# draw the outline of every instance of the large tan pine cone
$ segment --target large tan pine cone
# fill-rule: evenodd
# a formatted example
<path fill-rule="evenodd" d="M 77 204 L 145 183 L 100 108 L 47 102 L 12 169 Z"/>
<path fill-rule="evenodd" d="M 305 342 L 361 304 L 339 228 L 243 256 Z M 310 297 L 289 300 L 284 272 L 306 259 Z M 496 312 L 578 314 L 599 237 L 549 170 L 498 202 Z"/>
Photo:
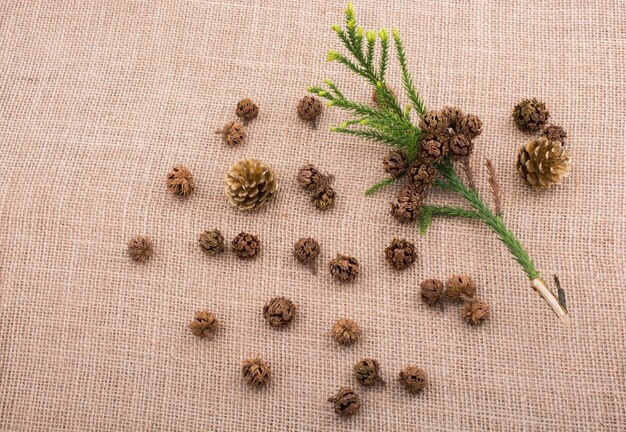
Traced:
<path fill-rule="evenodd" d="M 251 210 L 259 208 L 266 204 L 269 199 L 277 192 L 276 175 L 270 166 L 256 159 L 246 159 L 237 163 L 230 168 L 225 178 L 226 185 L 225 192 L 229 198 L 232 205 L 243 211 Z"/>
<path fill-rule="evenodd" d="M 541 137 L 531 141 L 520 148 L 516 165 L 520 176 L 531 186 L 536 190 L 540 190 L 547 189 L 558 183 L 569 174 L 570 164 L 570 152 L 564 149 L 561 141 L 550 141 L 545 137 Z"/>

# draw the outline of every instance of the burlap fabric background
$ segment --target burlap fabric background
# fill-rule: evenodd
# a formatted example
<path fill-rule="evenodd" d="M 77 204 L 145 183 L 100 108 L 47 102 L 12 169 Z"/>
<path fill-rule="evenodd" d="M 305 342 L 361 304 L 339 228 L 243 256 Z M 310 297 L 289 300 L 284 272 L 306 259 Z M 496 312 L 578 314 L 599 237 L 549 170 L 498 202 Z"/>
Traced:
<path fill-rule="evenodd" d="M 482 224 L 437 219 L 427 236 L 420 238 L 415 227 L 398 225 L 387 213 L 393 189 L 366 199 L 364 189 L 382 177 L 383 146 L 329 132 L 345 115 L 328 108 L 316 129 L 297 120 L 295 105 L 307 87 L 331 76 L 350 95 L 366 100 L 370 93 L 363 83 L 324 59 L 326 51 L 340 47 L 329 25 L 342 21 L 344 1 L 32 1 L 4 1 L 0 7 L 0 425 L 2 431 L 67 430 L 156 431 L 345 430 L 625 430 L 624 143 L 626 8 L 621 1 L 358 1 L 355 7 L 364 27 L 398 26 L 403 36 L 416 82 L 430 108 L 454 103 L 482 117 L 485 126 L 474 159 L 480 189 L 488 195 L 482 160 L 491 156 L 499 170 L 507 224 L 521 237 L 546 279 L 558 272 L 569 295 L 572 324 L 564 327 L 532 290 L 520 269 Z M 514 128 L 508 114 L 516 101 L 529 95 L 544 98 L 555 121 L 565 127 L 574 156 L 573 175 L 560 187 L 540 195 L 527 189 L 513 171 L 516 148 L 529 138 Z M 493 306 L 493 319 L 478 329 L 464 325 L 453 306 L 444 312 L 426 309 L 417 299 L 417 285 L 423 277 L 445 277 L 466 270 L 479 284 L 479 294 Z M 241 214 L 229 206 L 221 190 L 226 167 L 244 157 L 258 157 L 273 165 L 281 178 L 278 200 L 257 214 Z M 294 261 L 289 251 L 296 238 L 311 234 L 322 243 L 324 263 L 338 252 L 353 254 L 362 261 L 363 275 L 351 286 L 336 285 L 325 270 L 315 276 Z M 199 232 L 218 226 L 229 239 L 242 230 L 257 234 L 266 246 L 260 260 L 242 263 L 229 253 L 213 258 L 203 255 L 195 242 Z M 293 180 L 298 166 L 309 161 L 336 175 L 337 207 L 326 214 L 315 211 Z M 227 149 L 212 132 L 232 117 L 237 100 L 248 95 L 262 107 L 245 147 Z M 274 295 L 288 295 L 300 306 L 300 317 L 287 331 L 272 331 L 261 318 L 261 306 Z M 416 241 L 421 259 L 411 270 L 394 273 L 383 260 L 382 250 L 395 235 Z M 258 353 L 271 363 L 276 377 L 268 388 L 254 392 L 240 381 L 240 361 Z M 170 197 L 164 189 L 164 174 L 178 162 L 188 165 L 196 177 L 197 193 L 187 202 Z M 351 375 L 351 366 L 365 355 L 378 359 L 389 382 L 386 388 L 361 389 Z M 350 420 L 337 417 L 326 400 L 341 385 L 354 385 L 362 395 L 363 411 Z M 197 308 L 214 309 L 224 327 L 213 342 L 195 339 L 185 327 Z M 364 328 L 363 342 L 350 349 L 336 347 L 327 334 L 333 322 L 343 315 L 357 320 Z M 410 396 L 393 379 L 408 362 L 418 364 L 430 374 L 431 386 L 420 396 Z M 146 265 L 134 265 L 126 254 L 126 240 L 141 232 L 154 238 L 158 255 Z M 391 83 L 400 83 L 394 64 Z"/>

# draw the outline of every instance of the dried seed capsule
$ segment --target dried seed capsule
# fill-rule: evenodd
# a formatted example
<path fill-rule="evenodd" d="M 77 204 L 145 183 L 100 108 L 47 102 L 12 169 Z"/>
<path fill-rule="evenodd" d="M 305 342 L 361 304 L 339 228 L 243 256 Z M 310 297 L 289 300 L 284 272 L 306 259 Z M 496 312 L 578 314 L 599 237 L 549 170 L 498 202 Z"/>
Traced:
<path fill-rule="evenodd" d="M 391 150 L 385 157 L 383 160 L 383 165 L 385 172 L 389 173 L 393 178 L 397 178 L 401 176 L 405 173 L 407 168 L 406 157 L 403 151 L 397 150 Z"/>
<path fill-rule="evenodd" d="M 355 376 L 360 383 L 365 386 L 370 386 L 378 382 L 385 385 L 385 383 L 380 374 L 380 369 L 379 365 L 377 361 L 372 359 L 363 359 L 354 366 L 353 369 Z"/>
<path fill-rule="evenodd" d="M 318 188 L 314 191 L 312 196 L 312 200 L 314 204 L 319 210 L 324 211 L 329 209 L 334 206 L 336 194 L 332 187 L 323 185 Z"/>
<path fill-rule="evenodd" d="M 288 325 L 296 315 L 296 305 L 290 300 L 283 297 L 276 297 L 271 300 L 264 306 L 263 311 L 264 317 L 272 327 L 280 328 Z"/>
<path fill-rule="evenodd" d="M 189 328 L 193 335 L 204 338 L 212 338 L 219 329 L 219 325 L 216 318 L 215 314 L 206 310 L 202 311 L 197 311 L 195 314 L 194 320 L 189 323 Z"/>
<path fill-rule="evenodd" d="M 242 375 L 245 382 L 250 385 L 256 387 L 262 387 L 269 383 L 272 377 L 271 367 L 261 359 L 262 358 L 251 358 L 247 359 L 243 362 Z"/>
<path fill-rule="evenodd" d="M 446 282 L 446 293 L 449 298 L 456 300 L 462 300 L 465 298 L 471 298 L 475 295 L 476 291 L 476 286 L 474 282 L 470 276 L 466 274 L 458 274 L 450 277 Z"/>
<path fill-rule="evenodd" d="M 536 131 L 544 125 L 550 116 L 550 115 L 544 103 L 534 98 L 530 99 L 525 99 L 521 101 L 514 107 L 512 116 L 518 128 L 523 131 L 528 132 L 532 132 Z"/>
<path fill-rule="evenodd" d="M 310 238 L 302 238 L 297 241 L 294 245 L 294 255 L 299 262 L 305 263 L 309 263 L 316 259 L 320 252 L 320 247 L 318 242 L 314 239 L 309 237 Z"/>
<path fill-rule="evenodd" d="M 311 164 L 307 164 L 301 168 L 298 173 L 297 180 L 300 185 L 306 190 L 313 191 L 320 187 L 322 180 L 323 176 L 317 168 Z"/>
<path fill-rule="evenodd" d="M 240 118 L 246 120 L 250 120 L 254 119 L 258 116 L 259 110 L 258 106 L 251 101 L 251 100 L 247 98 L 238 102 L 235 114 Z"/>
<path fill-rule="evenodd" d="M 349 319 L 339 319 L 333 326 L 331 332 L 332 337 L 339 343 L 343 345 L 350 345 L 355 343 L 359 341 L 362 335 L 361 327 L 354 321 Z"/>
<path fill-rule="evenodd" d="M 329 266 L 331 275 L 336 279 L 342 282 L 351 282 L 355 280 L 360 271 L 359 263 L 357 259 L 349 256 L 338 254 L 335 259 L 331 260 Z"/>
<path fill-rule="evenodd" d="M 416 394 L 422 391 L 426 387 L 428 378 L 426 372 L 420 368 L 413 365 L 409 365 L 404 369 L 400 372 L 399 377 L 400 381 L 404 384 L 405 388 L 411 393 Z"/>
<path fill-rule="evenodd" d="M 238 121 L 231 121 L 226 124 L 220 132 L 225 143 L 230 146 L 237 146 L 242 144 L 245 140 L 247 133 L 246 128 L 244 124 Z"/>
<path fill-rule="evenodd" d="M 299 102 L 297 106 L 297 112 L 299 117 L 304 120 L 313 120 L 317 118 L 321 113 L 323 109 L 323 106 L 319 99 L 311 96 L 304 96 Z"/>
<path fill-rule="evenodd" d="M 128 253 L 131 258 L 132 259 L 137 262 L 144 262 L 150 259 L 154 254 L 154 244 L 150 238 L 145 236 L 136 236 L 129 240 L 127 250 Z"/>
<path fill-rule="evenodd" d="M 231 246 L 234 253 L 239 257 L 243 259 L 249 259 L 255 257 L 259 253 L 261 248 L 261 244 L 259 240 L 256 236 L 242 232 L 235 237 L 232 241 Z"/>
<path fill-rule="evenodd" d="M 429 306 L 433 306 L 438 303 L 441 299 L 443 293 L 444 287 L 444 282 L 438 279 L 428 279 L 421 282 L 420 287 L 420 295 L 423 302 Z"/>
<path fill-rule="evenodd" d="M 224 250 L 224 238 L 220 231 L 216 229 L 212 230 L 208 230 L 202 233 L 198 238 L 198 242 L 203 251 L 208 254 L 211 255 L 215 254 Z"/>
<path fill-rule="evenodd" d="M 481 324 L 489 317 L 490 313 L 490 308 L 488 304 L 477 300 L 469 300 L 464 303 L 461 309 L 460 314 L 463 320 L 468 324 L 477 326 Z"/>
<path fill-rule="evenodd" d="M 166 186 L 168 191 L 174 195 L 182 197 L 188 197 L 195 191 L 195 185 L 191 171 L 186 167 L 182 165 L 178 165 L 169 172 L 166 181 Z"/>
<path fill-rule="evenodd" d="M 344 416 L 350 416 L 355 414 L 359 412 L 360 408 L 360 399 L 358 395 L 354 391 L 354 390 L 348 387 L 341 387 L 335 396 L 328 399 L 329 402 L 333 403 L 334 411 L 338 414 Z"/>
<path fill-rule="evenodd" d="M 417 255 L 416 253 L 414 244 L 404 239 L 396 239 L 398 238 L 392 240 L 392 241 L 385 250 L 385 254 L 387 261 L 397 269 L 404 269 L 411 265 L 415 260 Z"/>

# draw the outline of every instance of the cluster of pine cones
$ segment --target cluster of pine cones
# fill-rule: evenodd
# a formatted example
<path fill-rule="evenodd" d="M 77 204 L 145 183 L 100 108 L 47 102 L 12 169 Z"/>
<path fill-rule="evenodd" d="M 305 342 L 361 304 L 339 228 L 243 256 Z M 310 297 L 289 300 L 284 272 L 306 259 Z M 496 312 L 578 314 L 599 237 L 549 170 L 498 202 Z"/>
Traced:
<path fill-rule="evenodd" d="M 435 180 L 437 171 L 433 164 L 440 162 L 447 157 L 454 161 L 466 159 L 470 156 L 473 150 L 473 140 L 480 135 L 482 128 L 482 122 L 477 116 L 470 114 L 464 114 L 459 108 L 448 106 L 439 111 L 430 111 L 423 115 L 419 124 L 423 134 L 420 140 L 421 150 L 413 163 L 409 167 L 406 153 L 400 150 L 393 150 L 383 159 L 383 167 L 394 179 L 406 175 L 407 181 L 391 204 L 392 215 L 400 222 L 404 223 L 414 221 L 419 216 L 422 204 Z"/>

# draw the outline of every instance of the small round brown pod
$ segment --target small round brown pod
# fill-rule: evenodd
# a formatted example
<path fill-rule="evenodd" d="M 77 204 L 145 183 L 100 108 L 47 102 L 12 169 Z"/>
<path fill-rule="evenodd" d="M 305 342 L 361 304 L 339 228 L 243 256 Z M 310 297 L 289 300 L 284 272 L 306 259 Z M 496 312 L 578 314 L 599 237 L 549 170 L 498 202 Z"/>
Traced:
<path fill-rule="evenodd" d="M 397 178 L 403 175 L 406 171 L 407 167 L 406 156 L 404 152 L 400 150 L 392 150 L 383 158 L 383 165 L 385 172 L 391 175 L 392 178 Z"/>
<path fill-rule="evenodd" d="M 449 140 L 441 139 L 437 137 L 432 137 L 421 142 L 421 146 L 422 150 L 420 157 L 422 160 L 427 161 L 432 163 L 439 162 L 445 158 L 448 153 L 449 147 Z"/>
<path fill-rule="evenodd" d="M 444 287 L 444 282 L 438 279 L 427 279 L 422 281 L 420 285 L 420 296 L 423 302 L 429 306 L 433 306 L 437 304 L 441 299 L 443 293 Z"/>
<path fill-rule="evenodd" d="M 309 237 L 299 239 L 294 245 L 294 255 L 299 262 L 304 263 L 309 263 L 316 259 L 319 255 L 320 251 L 320 244 L 314 239 Z"/>
<path fill-rule="evenodd" d="M 450 140 L 449 149 L 449 155 L 452 160 L 459 160 L 470 156 L 473 150 L 473 142 L 466 135 L 458 134 L 453 136 Z"/>
<path fill-rule="evenodd" d="M 354 281 L 360 272 L 360 267 L 357 259 L 349 256 L 338 254 L 335 259 L 331 260 L 329 266 L 331 275 L 336 279 L 342 282 L 350 282 Z"/>
<path fill-rule="evenodd" d="M 421 118 L 419 124 L 421 130 L 432 133 L 441 132 L 446 127 L 447 123 L 446 121 L 440 113 L 434 110 L 432 110 L 424 114 Z"/>
<path fill-rule="evenodd" d="M 402 370 L 399 375 L 399 380 L 403 383 L 405 387 L 410 393 L 415 394 L 419 393 L 426 387 L 428 379 L 427 375 L 425 371 L 418 367 L 413 365 L 409 365 Z"/>
<path fill-rule="evenodd" d="M 258 106 L 254 103 L 253 103 L 251 99 L 246 98 L 238 102 L 235 113 L 240 118 L 246 120 L 250 120 L 254 119 L 258 116 L 259 110 Z"/>
<path fill-rule="evenodd" d="M 392 240 L 385 250 L 385 255 L 388 262 L 397 269 L 404 269 L 411 265 L 416 259 L 417 253 L 416 253 L 414 244 L 404 239 L 396 239 L 398 238 Z"/>
<path fill-rule="evenodd" d="M 224 238 L 220 231 L 216 229 L 212 230 L 208 230 L 204 232 L 198 237 L 198 241 L 199 245 L 204 252 L 210 255 L 213 255 L 220 252 L 224 250 Z"/>
<path fill-rule="evenodd" d="M 483 323 L 490 315 L 490 308 L 488 304 L 478 300 L 469 300 L 464 303 L 461 309 L 460 314 L 463 320 L 468 324 L 477 326 Z"/>
<path fill-rule="evenodd" d="M 542 136 L 546 137 L 550 141 L 558 141 L 565 145 L 565 140 L 567 136 L 566 131 L 560 126 L 554 125 L 550 125 L 545 127 L 542 132 Z"/>
<path fill-rule="evenodd" d="M 310 121 L 316 119 L 322 112 L 323 106 L 319 99 L 307 95 L 302 98 L 299 102 L 297 106 L 297 111 L 298 115 L 301 119 Z"/>
<path fill-rule="evenodd" d="M 338 320 L 332 327 L 331 334 L 334 340 L 339 343 L 343 345 L 351 345 L 359 341 L 362 335 L 362 331 L 359 325 L 355 321 L 348 319 L 343 318 Z"/>
<path fill-rule="evenodd" d="M 199 337 L 203 338 L 207 338 L 211 339 L 219 329 L 219 325 L 215 314 L 207 310 L 202 311 L 198 311 L 195 313 L 194 320 L 190 322 L 188 326 L 192 334 Z"/>
<path fill-rule="evenodd" d="M 263 314 L 265 318 L 272 327 L 279 328 L 287 326 L 292 321 L 296 314 L 296 305 L 290 300 L 283 297 L 277 297 L 270 300 L 263 308 Z"/>
<path fill-rule="evenodd" d="M 445 106 L 440 112 L 440 113 L 447 128 L 449 128 L 458 133 L 460 130 L 460 123 L 464 116 L 463 112 L 460 108 L 452 106 Z"/>
<path fill-rule="evenodd" d="M 385 383 L 380 374 L 380 369 L 379 365 L 377 361 L 373 359 L 364 359 L 359 362 L 353 367 L 354 374 L 357 379 L 362 385 L 366 386 L 370 386 L 378 382 L 385 385 Z"/>
<path fill-rule="evenodd" d="M 482 122 L 478 116 L 471 114 L 467 114 L 461 119 L 460 124 L 460 133 L 461 133 L 471 140 L 477 137 L 481 134 L 482 130 Z"/>
<path fill-rule="evenodd" d="M 166 179 L 166 186 L 168 191 L 174 195 L 182 197 L 188 197 L 194 192 L 195 188 L 193 177 L 191 171 L 186 167 L 182 165 L 178 165 L 169 172 Z"/>
<path fill-rule="evenodd" d="M 530 99 L 525 99 L 519 102 L 514 108 L 512 114 L 513 119 L 519 129 L 525 132 L 534 132 L 541 128 L 546 122 L 550 116 L 550 115 L 544 103 L 535 98 Z"/>
<path fill-rule="evenodd" d="M 320 187 L 323 177 L 319 170 L 315 166 L 311 164 L 307 164 L 300 169 L 297 176 L 297 180 L 301 187 L 309 191 L 313 191 Z"/>
<path fill-rule="evenodd" d="M 139 262 L 144 262 L 150 259 L 154 254 L 154 244 L 150 238 L 145 236 L 135 236 L 128 241 L 127 251 L 132 260 Z"/>
<path fill-rule="evenodd" d="M 348 387 L 341 387 L 335 396 L 328 399 L 329 402 L 333 403 L 334 411 L 338 414 L 344 416 L 350 416 L 359 412 L 360 408 L 360 399 L 357 393 L 355 393 L 353 389 Z"/>
<path fill-rule="evenodd" d="M 246 128 L 244 124 L 238 121 L 231 121 L 226 124 L 220 132 L 225 143 L 230 146 L 237 146 L 242 144 L 245 140 L 247 133 Z"/>
<path fill-rule="evenodd" d="M 411 187 L 403 187 L 395 198 L 391 203 L 391 214 L 399 223 L 407 223 L 415 221 L 422 211 L 422 203 L 420 198 Z"/>
<path fill-rule="evenodd" d="M 312 198 L 313 203 L 319 210 L 324 211 L 328 210 L 334 206 L 336 194 L 333 188 L 327 185 L 322 185 L 316 189 L 313 193 Z"/>
<path fill-rule="evenodd" d="M 248 384 L 255 387 L 262 387 L 268 384 L 272 377 L 271 369 L 269 364 L 265 363 L 262 359 L 257 357 L 258 358 L 251 358 L 247 359 L 243 362 L 242 371 L 243 380 Z"/>
<path fill-rule="evenodd" d="M 231 245 L 233 252 L 239 257 L 243 259 L 250 259 L 258 255 L 261 248 L 261 244 L 259 240 L 256 236 L 243 232 L 239 234 L 232 240 Z"/>
<path fill-rule="evenodd" d="M 466 298 L 471 298 L 475 295 L 476 291 L 476 286 L 474 282 L 470 276 L 466 274 L 458 274 L 450 277 L 446 282 L 446 293 L 448 298 L 456 300 L 463 300 Z"/>

